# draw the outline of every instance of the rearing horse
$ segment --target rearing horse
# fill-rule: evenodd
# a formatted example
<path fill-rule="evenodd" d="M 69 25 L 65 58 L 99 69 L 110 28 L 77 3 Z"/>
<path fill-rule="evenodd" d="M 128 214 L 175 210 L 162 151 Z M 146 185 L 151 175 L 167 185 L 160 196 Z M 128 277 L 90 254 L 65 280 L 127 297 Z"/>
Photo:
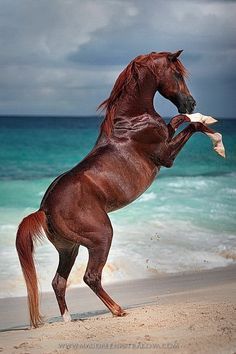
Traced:
<path fill-rule="evenodd" d="M 138 197 L 150 186 L 162 166 L 171 167 L 177 155 L 191 136 L 196 132 L 205 133 L 213 140 L 214 150 L 224 157 L 224 150 L 221 135 L 205 126 L 215 122 L 214 118 L 192 113 L 196 104 L 185 83 L 186 70 L 178 58 L 182 50 L 175 53 L 163 52 L 137 56 L 120 74 L 108 99 L 99 106 L 107 111 L 101 127 L 100 134 L 92 151 L 77 165 L 54 180 L 44 195 L 39 210 L 23 219 L 18 229 L 16 240 L 16 246 L 27 287 L 31 325 L 37 327 L 42 321 L 39 308 L 37 277 L 33 259 L 34 241 L 41 236 L 43 231 L 59 253 L 59 265 L 52 283 L 61 313 L 65 321 L 70 320 L 65 298 L 67 280 L 81 245 L 88 249 L 89 256 L 87 268 L 83 279 L 114 315 L 121 316 L 125 315 L 123 309 L 113 301 L 103 288 L 101 283 L 102 271 L 107 259 L 112 240 L 113 230 L 107 213 L 128 205 Z M 176 116 L 167 124 L 154 109 L 153 102 L 154 96 L 157 91 L 177 107 L 180 114 Z M 184 122 L 191 122 L 188 126 L 175 136 L 175 130 Z"/>

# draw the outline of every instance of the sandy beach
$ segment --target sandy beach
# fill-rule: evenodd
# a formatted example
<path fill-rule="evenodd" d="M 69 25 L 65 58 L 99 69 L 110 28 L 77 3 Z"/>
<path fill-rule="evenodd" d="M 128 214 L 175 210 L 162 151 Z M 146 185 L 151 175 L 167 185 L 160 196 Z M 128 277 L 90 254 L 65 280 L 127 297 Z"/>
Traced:
<path fill-rule="evenodd" d="M 114 284 L 105 286 L 112 297 L 127 310 L 127 316 L 119 318 L 111 315 L 96 297 L 89 288 L 68 289 L 67 301 L 74 320 L 70 323 L 64 324 L 58 316 L 59 311 L 53 293 L 46 293 L 41 296 L 42 312 L 45 316 L 46 323 L 41 327 L 36 329 L 27 329 L 27 303 L 24 297 L 0 299 L 1 318 L 0 349 L 2 353 L 90 353 L 132 353 L 236 353 L 236 265 L 223 268 L 198 272 L 173 275 L 159 275 L 149 279 Z"/>

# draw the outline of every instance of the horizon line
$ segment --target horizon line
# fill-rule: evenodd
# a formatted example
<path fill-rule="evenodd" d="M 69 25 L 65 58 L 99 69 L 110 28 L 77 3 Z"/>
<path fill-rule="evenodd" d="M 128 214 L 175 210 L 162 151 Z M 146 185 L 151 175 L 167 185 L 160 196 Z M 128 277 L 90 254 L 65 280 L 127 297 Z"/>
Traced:
<path fill-rule="evenodd" d="M 98 115 L 86 115 L 66 115 L 48 114 L 0 114 L 0 118 L 5 118 L 9 117 L 16 118 L 23 118 L 21 117 L 30 118 L 35 118 L 39 117 L 46 118 L 104 118 L 104 116 L 102 115 L 96 114 Z M 216 116 L 220 119 L 236 119 L 236 117 L 230 116 L 223 116 L 225 117 Z M 163 116 L 161 117 L 165 119 L 168 118 L 168 119 L 173 117 L 175 116 Z"/>

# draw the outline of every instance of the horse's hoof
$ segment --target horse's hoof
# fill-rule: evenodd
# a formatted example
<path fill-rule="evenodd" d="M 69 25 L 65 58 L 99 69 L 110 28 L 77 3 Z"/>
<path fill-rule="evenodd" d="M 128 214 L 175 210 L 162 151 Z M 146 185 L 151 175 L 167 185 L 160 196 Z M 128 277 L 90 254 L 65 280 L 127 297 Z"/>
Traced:
<path fill-rule="evenodd" d="M 226 157 L 225 150 L 223 144 L 219 144 L 221 145 L 214 147 L 214 149 L 216 152 L 218 154 L 224 158 Z"/>
<path fill-rule="evenodd" d="M 219 121 L 214 118 L 210 116 L 203 116 L 202 119 L 203 124 L 210 125 L 214 124 L 218 122 Z"/>
<path fill-rule="evenodd" d="M 225 158 L 225 150 L 222 139 L 222 135 L 219 133 L 215 133 L 215 143 L 213 143 L 214 147 L 214 149 L 218 154 L 224 158 Z"/>
<path fill-rule="evenodd" d="M 215 152 L 224 158 L 226 157 L 225 152 L 225 150 L 222 139 L 222 135 L 221 134 L 216 132 L 217 133 L 206 133 L 206 135 L 208 135 L 212 141 L 214 149 Z"/>
<path fill-rule="evenodd" d="M 71 318 L 70 314 L 66 309 L 65 311 L 62 317 L 63 317 L 64 322 L 66 323 L 71 322 Z"/>
<path fill-rule="evenodd" d="M 122 310 L 120 311 L 115 312 L 117 313 L 113 313 L 113 317 L 123 317 L 128 315 L 128 313 Z"/>

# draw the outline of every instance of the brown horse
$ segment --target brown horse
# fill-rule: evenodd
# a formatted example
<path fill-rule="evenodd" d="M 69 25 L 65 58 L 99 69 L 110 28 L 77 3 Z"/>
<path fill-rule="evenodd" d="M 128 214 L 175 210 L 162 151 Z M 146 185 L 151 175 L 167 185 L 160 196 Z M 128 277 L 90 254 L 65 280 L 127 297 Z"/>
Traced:
<path fill-rule="evenodd" d="M 135 200 L 150 186 L 162 166 L 171 167 L 177 155 L 194 132 L 201 132 L 207 134 L 212 140 L 216 151 L 223 156 L 224 150 L 220 134 L 213 131 L 205 125 L 216 121 L 212 118 L 197 113 L 192 115 L 195 106 L 195 102 L 186 85 L 184 78 L 187 74 L 183 64 L 178 60 L 181 50 L 175 53 L 163 52 L 137 56 L 124 70 L 119 76 L 108 99 L 99 106 L 107 111 L 101 127 L 100 134 L 92 151 L 77 165 L 67 172 L 57 177 L 45 193 L 39 210 L 23 219 L 18 230 L 16 240 L 16 246 L 28 290 L 28 299 L 31 324 L 36 328 L 41 322 L 39 307 L 37 279 L 33 258 L 34 241 L 44 232 L 59 254 L 59 265 L 52 283 L 61 313 L 65 321 L 70 320 L 65 299 L 65 295 L 67 279 L 77 256 L 80 244 L 88 249 L 89 257 L 87 268 L 83 279 L 114 315 L 119 316 L 125 315 L 123 309 L 110 298 L 101 285 L 102 271 L 107 259 L 112 240 L 113 230 L 107 213 L 123 207 Z M 153 101 L 156 91 L 175 104 L 180 114 L 176 116 L 167 125 L 154 108 Z M 191 122 L 188 126 L 174 137 L 175 132 L 182 122 Z"/>

